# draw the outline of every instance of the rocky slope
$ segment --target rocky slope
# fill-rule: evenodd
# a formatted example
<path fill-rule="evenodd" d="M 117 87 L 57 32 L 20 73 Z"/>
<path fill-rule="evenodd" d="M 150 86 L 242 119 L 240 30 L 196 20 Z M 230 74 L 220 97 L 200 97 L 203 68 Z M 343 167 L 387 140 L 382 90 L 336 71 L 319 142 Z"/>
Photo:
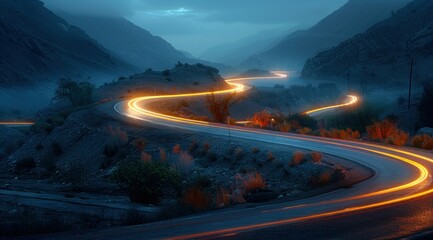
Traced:
<path fill-rule="evenodd" d="M 386 83 L 395 85 L 401 82 L 407 82 L 409 75 L 409 67 L 412 56 L 415 60 L 415 79 L 418 81 L 426 80 L 433 75 L 430 74 L 433 48 L 433 2 L 429 0 L 415 0 L 404 8 L 398 11 L 390 18 L 375 25 L 363 33 L 343 42 L 336 47 L 321 53 L 306 62 L 302 74 L 304 78 L 324 79 L 337 78 L 341 78 L 350 73 L 351 78 L 358 82 L 370 83 Z"/>
<path fill-rule="evenodd" d="M 275 46 L 267 51 L 251 57 L 241 64 L 241 67 L 256 67 L 260 65 L 266 68 L 282 67 L 287 67 L 292 70 L 300 70 L 307 59 L 320 51 L 324 50 L 336 45 L 342 41 L 347 39 L 358 33 L 361 33 L 374 24 L 390 16 L 391 12 L 400 8 L 411 0 L 350 0 L 349 2 L 308 30 L 298 31 L 291 34 L 284 39 Z"/>
<path fill-rule="evenodd" d="M 97 75 L 114 76 L 121 73 L 136 71 L 133 67 L 114 57 L 81 30 L 71 25 L 45 8 L 42 2 L 35 0 L 18 1 L 0 0 L 0 86 L 33 84 L 41 80 L 75 76 L 93 76 Z"/>
<path fill-rule="evenodd" d="M 149 68 L 157 69 L 161 70 L 173 67 L 178 61 L 183 62 L 189 60 L 184 54 L 177 50 L 169 43 L 158 36 L 154 36 L 149 32 L 137 26 L 125 19 L 120 17 L 87 16 L 81 15 L 75 15 L 59 12 L 58 14 L 72 24 L 77 26 L 82 29 L 94 39 L 122 59 L 143 70 Z"/>

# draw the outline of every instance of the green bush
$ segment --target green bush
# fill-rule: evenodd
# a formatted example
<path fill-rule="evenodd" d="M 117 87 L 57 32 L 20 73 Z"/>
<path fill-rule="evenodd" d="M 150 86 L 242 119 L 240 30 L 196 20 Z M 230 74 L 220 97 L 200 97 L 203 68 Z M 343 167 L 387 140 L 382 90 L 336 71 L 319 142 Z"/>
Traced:
<path fill-rule="evenodd" d="M 159 162 L 145 162 L 137 160 L 130 161 L 123 161 L 112 174 L 111 178 L 127 191 L 129 197 L 132 202 L 151 204 L 157 204 L 165 195 L 167 193 L 171 191 L 179 192 L 180 188 L 180 182 L 181 178 L 179 172 Z"/>

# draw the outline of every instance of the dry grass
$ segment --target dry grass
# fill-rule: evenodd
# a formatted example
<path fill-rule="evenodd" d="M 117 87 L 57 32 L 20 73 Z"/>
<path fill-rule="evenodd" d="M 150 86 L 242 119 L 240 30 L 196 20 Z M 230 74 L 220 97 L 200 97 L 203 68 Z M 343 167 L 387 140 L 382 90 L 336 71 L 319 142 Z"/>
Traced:
<path fill-rule="evenodd" d="M 145 152 L 141 152 L 140 159 L 141 157 L 141 160 L 147 163 L 153 162 L 152 161 L 152 155 L 149 154 Z"/>

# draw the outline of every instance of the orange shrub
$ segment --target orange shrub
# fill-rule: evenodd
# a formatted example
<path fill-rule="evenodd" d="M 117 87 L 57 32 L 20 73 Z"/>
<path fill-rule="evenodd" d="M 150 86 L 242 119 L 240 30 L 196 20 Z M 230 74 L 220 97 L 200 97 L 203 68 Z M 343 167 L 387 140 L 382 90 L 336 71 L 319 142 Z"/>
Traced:
<path fill-rule="evenodd" d="M 392 133 L 397 131 L 397 129 L 396 124 L 390 121 L 386 120 L 385 120 L 381 122 L 377 122 L 367 127 L 367 132 L 370 139 L 375 140 L 383 141 L 389 137 Z"/>
<path fill-rule="evenodd" d="M 398 146 L 404 146 L 407 142 L 409 137 L 408 133 L 405 132 L 399 129 L 396 130 L 396 131 L 390 134 L 386 140 L 386 143 Z"/>
<path fill-rule="evenodd" d="M 173 153 L 176 154 L 180 154 L 182 150 L 180 144 L 176 144 L 173 148 Z"/>
<path fill-rule="evenodd" d="M 428 150 L 432 150 L 433 148 L 433 137 L 429 137 L 431 136 L 425 134 L 421 135 L 417 135 L 412 138 L 412 146 L 419 148 L 422 148 Z"/>
<path fill-rule="evenodd" d="M 316 175 L 311 176 L 310 179 L 310 184 L 314 186 L 315 187 L 319 187 L 327 185 L 331 180 L 332 177 L 330 172 L 329 171 L 325 171 L 325 172 L 320 173 Z"/>
<path fill-rule="evenodd" d="M 272 121 L 272 116 L 269 112 L 265 111 L 260 111 L 262 112 L 255 113 L 252 118 L 249 119 L 252 125 L 262 127 L 260 128 L 266 127 L 270 125 Z"/>
<path fill-rule="evenodd" d="M 323 155 L 322 157 L 322 153 L 318 152 L 311 152 L 311 155 L 313 162 L 318 163 L 320 163 L 322 159 Z"/>
<path fill-rule="evenodd" d="M 292 125 L 286 122 L 283 123 L 276 126 L 276 129 L 281 132 L 288 132 L 292 130 Z"/>
<path fill-rule="evenodd" d="M 253 191 L 258 189 L 262 189 L 266 188 L 266 185 L 264 180 L 260 173 L 249 173 L 243 180 L 243 185 L 244 193 L 247 194 Z"/>
<path fill-rule="evenodd" d="M 293 153 L 292 159 L 290 163 L 291 166 L 297 166 L 301 164 L 304 160 L 304 153 L 300 152 L 301 151 L 297 151 Z"/>
<path fill-rule="evenodd" d="M 312 133 L 312 129 L 305 127 L 303 128 L 301 128 L 296 131 L 298 134 L 307 135 L 311 134 Z"/>

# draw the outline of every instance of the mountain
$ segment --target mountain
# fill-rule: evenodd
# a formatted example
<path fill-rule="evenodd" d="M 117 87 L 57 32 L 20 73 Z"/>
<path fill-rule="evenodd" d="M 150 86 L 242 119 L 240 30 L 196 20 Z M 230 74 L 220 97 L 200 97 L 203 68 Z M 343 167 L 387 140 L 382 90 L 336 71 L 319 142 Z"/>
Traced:
<path fill-rule="evenodd" d="M 278 29 L 273 29 L 262 31 L 247 37 L 235 42 L 222 44 L 212 47 L 205 51 L 200 57 L 201 59 L 205 59 L 209 61 L 217 62 L 225 64 L 234 66 L 240 64 L 244 60 L 250 56 L 255 53 L 264 51 L 275 45 L 285 37 L 290 30 L 280 28 Z"/>
<path fill-rule="evenodd" d="M 77 26 L 82 29 L 90 36 L 123 60 L 142 69 L 151 68 L 161 70 L 173 67 L 178 61 L 185 62 L 189 59 L 181 52 L 177 50 L 165 40 L 160 37 L 152 35 L 150 32 L 135 25 L 129 21 L 121 17 L 96 16 L 74 15 L 62 12 L 57 13 L 72 24 Z"/>
<path fill-rule="evenodd" d="M 322 20 L 310 29 L 298 31 L 291 34 L 269 50 L 249 58 L 239 66 L 245 68 L 257 67 L 257 65 L 261 65 L 267 68 L 273 68 L 282 66 L 287 67 L 291 70 L 300 70 L 307 59 L 321 51 L 332 47 L 356 34 L 363 32 L 374 24 L 389 17 L 393 11 L 402 7 L 411 0 L 349 0 L 345 5 Z"/>
<path fill-rule="evenodd" d="M 105 49 L 78 28 L 71 25 L 44 7 L 43 3 L 37 0 L 0 0 L 0 85 L 5 86 L 34 84 L 43 80 L 63 77 L 82 76 L 115 76 L 125 73 L 131 73 L 136 70 L 128 64 L 114 57 Z"/>
<path fill-rule="evenodd" d="M 387 83 L 395 85 L 401 82 L 407 82 L 409 75 L 409 67 L 412 57 L 415 61 L 415 78 L 421 80 L 425 80 L 433 77 L 431 70 L 433 59 L 433 1 L 429 0 L 414 0 L 414 1 L 395 13 L 390 18 L 375 25 L 362 34 L 357 35 L 350 39 L 329 50 L 319 53 L 318 55 L 307 61 L 302 72 L 303 78 L 341 78 L 349 73 L 351 77 L 355 81 L 361 81 L 379 83 Z"/>

